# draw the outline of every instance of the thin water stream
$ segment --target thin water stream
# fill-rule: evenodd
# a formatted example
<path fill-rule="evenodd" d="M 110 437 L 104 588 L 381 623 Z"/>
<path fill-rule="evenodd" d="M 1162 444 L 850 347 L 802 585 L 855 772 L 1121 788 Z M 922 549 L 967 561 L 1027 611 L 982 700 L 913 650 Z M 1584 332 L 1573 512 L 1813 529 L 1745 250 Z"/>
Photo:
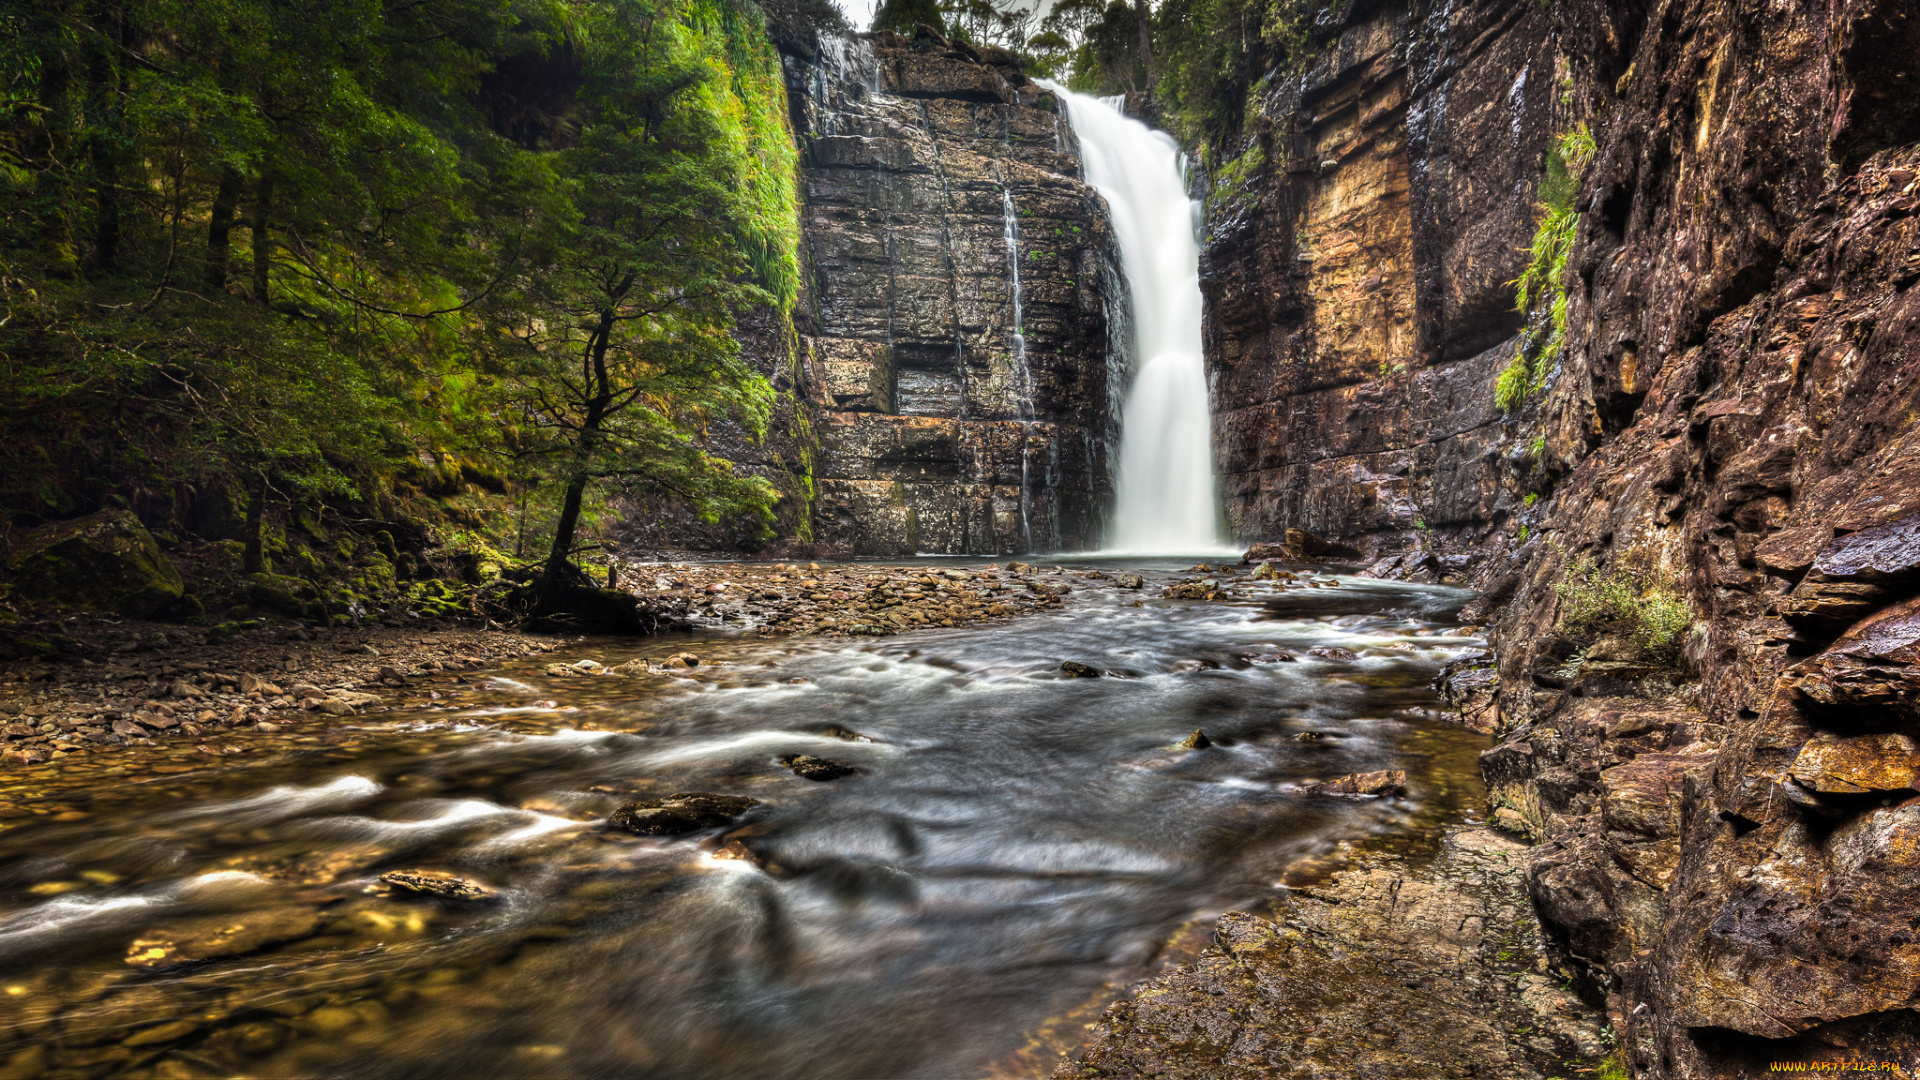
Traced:
<path fill-rule="evenodd" d="M 1427 682 L 1445 658 L 1479 643 L 1449 629 L 1461 591 L 1363 580 L 1236 605 L 1151 599 L 1171 575 L 1162 563 L 1143 592 L 1083 588 L 1061 614 L 883 639 L 784 641 L 707 635 L 574 650 L 610 662 L 691 647 L 709 661 L 683 678 L 550 679 L 535 660 L 489 673 L 490 699 L 475 710 L 384 717 L 353 744 L 255 766 L 182 772 L 129 787 L 103 775 L 82 820 L 25 824 L 0 833 L 0 1059 L 16 1076 L 269 1076 L 946 1077 L 984 1075 L 1045 1021 L 1139 975 L 1182 923 L 1270 897 L 1345 845 L 1414 845 L 1480 805 L 1474 756 L 1486 741 L 1433 718 Z M 713 858 L 724 830 L 673 840 L 610 832 L 604 820 L 624 800 L 708 790 L 761 800 L 731 833 L 766 863 Z M 498 891 L 489 901 L 434 900 L 368 893 L 382 871 L 450 870 Z M 1298 782 L 1392 766 L 1414 778 L 1405 799 L 1310 800 Z M 778 762 L 795 752 L 835 759 L 860 771 L 830 784 L 802 780 Z M 1360 654 L 1354 662 L 1317 662 L 1306 651 L 1327 644 Z M 1063 659 L 1113 672 L 1101 678 L 1068 678 Z M 1205 750 L 1175 748 L 1196 727 L 1216 744 Z"/>

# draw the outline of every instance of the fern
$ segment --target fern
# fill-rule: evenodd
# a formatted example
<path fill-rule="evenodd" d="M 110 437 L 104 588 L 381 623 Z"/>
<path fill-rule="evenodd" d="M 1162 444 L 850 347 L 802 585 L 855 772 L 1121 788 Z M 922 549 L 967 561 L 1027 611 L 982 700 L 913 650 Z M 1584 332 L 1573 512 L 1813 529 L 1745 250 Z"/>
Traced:
<path fill-rule="evenodd" d="M 1565 272 L 1580 218 L 1575 203 L 1579 182 L 1597 150 L 1590 128 L 1584 123 L 1555 136 L 1547 158 L 1547 175 L 1540 187 L 1541 220 L 1529 246 L 1529 261 L 1519 277 L 1509 283 L 1516 287 L 1516 309 L 1526 314 L 1544 299 L 1548 302 L 1549 328 L 1544 337 L 1532 334 L 1495 384 L 1496 403 L 1505 411 L 1513 411 L 1544 390 L 1565 339 L 1569 309 Z"/>

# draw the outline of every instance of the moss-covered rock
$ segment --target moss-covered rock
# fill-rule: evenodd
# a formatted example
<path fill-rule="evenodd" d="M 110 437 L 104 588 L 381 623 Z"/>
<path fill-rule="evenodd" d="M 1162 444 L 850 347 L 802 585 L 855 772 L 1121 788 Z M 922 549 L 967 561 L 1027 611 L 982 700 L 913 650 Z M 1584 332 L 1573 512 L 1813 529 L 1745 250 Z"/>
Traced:
<path fill-rule="evenodd" d="M 325 618 L 325 607 L 316 589 L 306 580 L 279 574 L 259 573 L 248 577 L 248 597 L 254 606 L 298 618 Z"/>
<path fill-rule="evenodd" d="M 182 577 L 151 535 L 129 511 L 114 509 L 44 527 L 29 536 L 7 562 L 7 568 L 20 595 L 115 611 L 131 617 L 154 617 L 172 607 L 184 594 Z"/>

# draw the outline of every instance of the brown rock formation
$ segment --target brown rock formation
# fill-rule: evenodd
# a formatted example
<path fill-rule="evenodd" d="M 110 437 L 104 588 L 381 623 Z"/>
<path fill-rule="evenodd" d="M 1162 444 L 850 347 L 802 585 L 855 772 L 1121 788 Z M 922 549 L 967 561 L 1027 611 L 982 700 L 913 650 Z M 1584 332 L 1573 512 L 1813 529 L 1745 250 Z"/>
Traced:
<path fill-rule="evenodd" d="M 1111 488 L 1107 458 L 1117 422 L 1109 365 L 1109 295 L 1125 295 L 1102 281 L 1117 272 L 1105 203 L 1081 181 L 1076 140 L 1056 101 L 999 54 L 884 33 L 821 40 L 815 52 L 785 55 L 792 124 L 801 147 L 803 289 L 794 339 L 772 321 L 746 329 L 747 349 L 787 395 L 764 446 L 719 437 L 718 452 L 774 480 L 784 493 L 778 530 L 822 555 L 992 554 L 1095 547 Z M 754 541 L 678 519 L 664 506 L 633 513 L 640 543 L 739 550 Z M 1011 216 L 1018 263 L 1018 293 L 1006 234 Z M 648 534 L 650 518 L 669 524 Z"/>
<path fill-rule="evenodd" d="M 1258 103 L 1246 151 L 1216 173 L 1209 201 L 1210 239 L 1202 258 L 1207 342 L 1223 492 L 1231 528 L 1243 539 L 1277 539 L 1289 526 L 1387 551 L 1407 549 L 1426 528 L 1479 535 L 1504 507 L 1501 419 L 1488 388 L 1511 357 L 1521 325 L 1509 283 L 1522 270 L 1543 153 L 1553 126 L 1551 15 L 1533 3 L 1484 1 L 1447 6 L 1400 3 L 1347 5 L 1345 24 L 1321 42 L 1311 65 Z"/>
<path fill-rule="evenodd" d="M 1471 0 L 1456 5 L 1351 5 L 1307 74 L 1263 103 L 1258 165 L 1216 198 L 1208 260 L 1209 344 L 1230 515 L 1245 538 L 1272 539 L 1291 526 L 1384 552 L 1413 544 L 1475 552 L 1483 595 L 1468 617 L 1491 619 L 1499 672 L 1493 710 L 1485 667 L 1458 694 L 1495 718 L 1502 742 L 1482 760 L 1503 821 L 1532 834 L 1527 882 L 1559 954 L 1584 966 L 1636 1077 L 1761 1076 L 1772 1061 L 1920 1061 L 1919 808 L 1913 726 L 1920 690 L 1920 206 L 1920 110 L 1913 106 L 1920 14 L 1897 0 L 1778 6 L 1678 0 L 1647 10 L 1605 0 L 1561 0 L 1553 6 Z M 1598 150 L 1578 190 L 1566 343 L 1543 400 L 1508 418 L 1493 408 L 1491 381 L 1523 328 L 1509 304 L 1548 133 L 1589 122 Z M 1632 565 L 1692 615 L 1670 663 L 1617 636 L 1596 640 L 1568 629 L 1568 587 Z"/>

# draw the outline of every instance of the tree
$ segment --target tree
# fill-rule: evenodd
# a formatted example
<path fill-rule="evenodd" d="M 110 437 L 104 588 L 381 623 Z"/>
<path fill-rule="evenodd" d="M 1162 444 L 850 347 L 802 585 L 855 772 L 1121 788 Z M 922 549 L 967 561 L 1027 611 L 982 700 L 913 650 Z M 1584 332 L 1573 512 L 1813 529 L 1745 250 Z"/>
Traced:
<path fill-rule="evenodd" d="M 752 255 L 769 241 L 755 238 L 756 192 L 742 165 L 751 158 L 744 102 L 714 56 L 732 41 L 700 8 L 645 0 L 611 0 L 581 28 L 586 50 L 581 96 L 586 119 L 577 146 L 557 152 L 554 170 L 572 199 L 566 210 L 549 208 L 493 315 L 508 346 L 501 359 L 510 416 L 526 421 L 531 453 L 546 459 L 563 492 L 544 571 L 554 581 L 573 580 L 568 572 L 589 487 L 603 479 L 684 499 L 710 518 L 725 513 L 768 514 L 775 492 L 763 480 L 738 476 L 702 450 L 698 439 L 708 421 L 724 415 L 759 436 L 771 407 L 772 387 L 743 361 L 732 333 L 735 313 L 748 304 L 781 302 L 777 290 L 792 285 L 753 274 Z"/>

